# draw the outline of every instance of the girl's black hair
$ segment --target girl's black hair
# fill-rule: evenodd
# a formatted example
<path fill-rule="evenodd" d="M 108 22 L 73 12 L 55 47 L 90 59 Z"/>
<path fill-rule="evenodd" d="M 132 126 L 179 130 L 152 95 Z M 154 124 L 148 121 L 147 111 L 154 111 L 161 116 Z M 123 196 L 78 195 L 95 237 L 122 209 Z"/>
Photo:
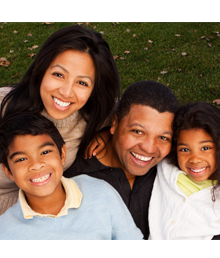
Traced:
<path fill-rule="evenodd" d="M 106 41 L 102 38 L 100 34 L 79 25 L 75 26 L 71 26 L 60 29 L 47 39 L 39 51 L 35 59 L 26 72 L 19 83 L 13 86 L 11 91 L 4 98 L 1 105 L 0 120 L 4 116 L 15 113 L 31 111 L 39 114 L 44 108 L 44 107 L 40 94 L 40 88 L 42 80 L 47 69 L 56 56 L 66 50 L 73 49 L 90 55 L 93 61 L 95 68 L 95 81 L 94 88 L 88 101 L 80 111 L 83 118 L 88 122 L 80 145 L 80 152 L 83 153 L 86 148 L 94 137 L 100 127 L 113 109 L 116 98 L 120 98 L 121 90 L 120 79 L 118 71 L 109 47 Z"/>
<path fill-rule="evenodd" d="M 179 167 L 177 157 L 177 142 L 178 136 L 181 130 L 198 129 L 202 129 L 212 137 L 214 141 L 216 147 L 215 160 L 217 168 L 213 175 L 217 181 L 217 184 L 213 188 L 213 195 L 212 197 L 214 202 L 215 198 L 214 191 L 219 187 L 220 183 L 220 109 L 216 107 L 211 104 L 203 102 L 192 102 L 194 103 L 189 103 L 182 106 L 178 111 L 175 116 L 173 124 L 173 130 L 172 147 L 171 151 L 167 157 L 170 163 L 178 167 Z"/>

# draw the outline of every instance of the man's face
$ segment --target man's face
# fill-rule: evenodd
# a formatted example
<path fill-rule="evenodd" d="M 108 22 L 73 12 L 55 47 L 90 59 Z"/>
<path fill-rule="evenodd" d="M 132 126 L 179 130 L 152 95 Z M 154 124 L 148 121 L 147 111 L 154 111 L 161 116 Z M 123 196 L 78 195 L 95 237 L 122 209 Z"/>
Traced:
<path fill-rule="evenodd" d="M 152 167 L 156 165 L 170 152 L 172 136 L 172 122 L 175 115 L 169 112 L 159 113 L 157 110 L 147 106 L 141 105 L 133 105 L 130 110 L 129 114 L 123 117 L 119 123 L 117 117 L 114 117 L 110 131 L 113 135 L 112 140 L 112 146 L 115 153 L 115 165 L 123 169 L 127 177 L 136 176 L 141 176 L 147 173 Z"/>

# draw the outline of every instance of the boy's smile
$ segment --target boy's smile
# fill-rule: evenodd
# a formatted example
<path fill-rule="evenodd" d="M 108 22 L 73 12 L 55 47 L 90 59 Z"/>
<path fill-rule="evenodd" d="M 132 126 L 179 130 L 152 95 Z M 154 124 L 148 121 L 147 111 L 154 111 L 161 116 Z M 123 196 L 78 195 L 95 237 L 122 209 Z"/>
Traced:
<path fill-rule="evenodd" d="M 62 155 L 60 158 L 60 153 L 55 143 L 49 135 L 44 134 L 35 136 L 31 135 L 19 135 L 15 137 L 13 143 L 9 147 L 9 154 L 7 158 L 11 174 L 3 164 L 3 168 L 8 176 L 24 191 L 29 204 L 31 198 L 42 197 L 46 197 L 53 196 L 58 191 L 63 191 L 62 186 L 60 180 L 63 174 L 63 167 L 65 160 L 66 148 L 64 144 L 62 151 Z"/>

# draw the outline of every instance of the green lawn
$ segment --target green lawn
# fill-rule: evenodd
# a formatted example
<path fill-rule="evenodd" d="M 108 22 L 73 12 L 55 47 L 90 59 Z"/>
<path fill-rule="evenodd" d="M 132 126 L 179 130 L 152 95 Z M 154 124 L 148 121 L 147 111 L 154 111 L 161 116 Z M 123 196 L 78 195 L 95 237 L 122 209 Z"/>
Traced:
<path fill-rule="evenodd" d="M 220 23 L 120 23 L 108 23 L 94 22 L 89 24 L 82 23 L 82 25 L 99 32 L 103 32 L 103 36 L 110 46 L 113 56 L 119 56 L 115 60 L 121 77 L 121 81 L 123 89 L 133 82 L 141 80 L 153 80 L 158 81 L 166 85 L 173 90 L 180 102 L 196 101 L 200 100 L 212 103 L 214 99 L 220 99 L 220 81 L 219 77 L 220 69 Z M 8 85 L 18 82 L 34 58 L 29 56 L 32 53 L 36 54 L 43 43 L 53 32 L 63 27 L 78 23 L 55 23 L 51 24 L 33 23 L 0 23 L 0 58 L 5 57 L 11 64 L 7 67 L 0 66 L 0 86 Z M 28 49 L 35 45 L 40 46 L 32 50 Z M 30 32 L 33 36 L 27 36 Z M 185 56 L 181 53 L 188 53 Z M 123 53 L 126 51 L 131 51 L 128 53 Z"/>

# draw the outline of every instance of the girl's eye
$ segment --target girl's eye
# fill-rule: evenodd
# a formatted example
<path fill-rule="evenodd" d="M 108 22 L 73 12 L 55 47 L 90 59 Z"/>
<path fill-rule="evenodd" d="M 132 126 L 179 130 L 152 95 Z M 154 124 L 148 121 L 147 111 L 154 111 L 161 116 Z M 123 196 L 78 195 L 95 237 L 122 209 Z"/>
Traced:
<path fill-rule="evenodd" d="M 211 148 L 206 146 L 201 149 L 203 150 L 209 150 Z"/>
<path fill-rule="evenodd" d="M 179 150 L 182 152 L 188 152 L 190 150 L 186 148 L 183 148 Z"/>
<path fill-rule="evenodd" d="M 25 160 L 27 159 L 25 158 L 21 158 L 17 160 L 16 159 L 15 163 L 24 161 Z"/>
<path fill-rule="evenodd" d="M 41 155 L 45 155 L 51 152 L 51 151 L 48 150 L 41 153 L 43 154 Z"/>
<path fill-rule="evenodd" d="M 82 81 L 79 81 L 79 84 L 84 86 L 88 86 L 88 84 Z"/>
<path fill-rule="evenodd" d="M 55 72 L 55 73 L 52 74 L 54 75 L 61 78 L 64 76 L 60 73 Z"/>

